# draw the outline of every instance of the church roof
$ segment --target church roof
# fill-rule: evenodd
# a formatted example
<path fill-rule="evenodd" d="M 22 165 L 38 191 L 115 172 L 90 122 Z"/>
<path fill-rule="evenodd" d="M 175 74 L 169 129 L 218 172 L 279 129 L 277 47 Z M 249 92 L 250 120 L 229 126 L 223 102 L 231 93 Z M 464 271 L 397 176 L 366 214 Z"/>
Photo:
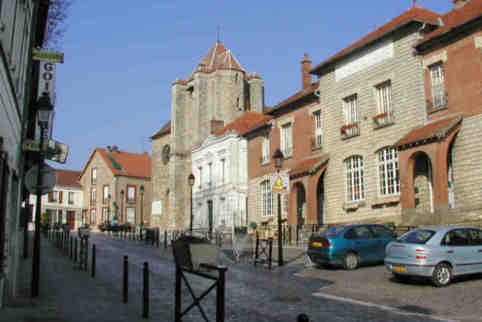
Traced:
<path fill-rule="evenodd" d="M 205 72 L 209 73 L 220 69 L 235 70 L 245 72 L 244 68 L 240 64 L 233 54 L 230 49 L 226 48 L 222 42 L 217 41 L 211 48 L 201 61 L 193 72 L 191 76 L 195 73 L 199 71 Z"/>
<path fill-rule="evenodd" d="M 171 132 L 171 121 L 169 120 L 162 126 L 160 130 L 159 130 L 151 136 L 151 140 L 163 136 L 163 135 Z"/>
<path fill-rule="evenodd" d="M 247 111 L 239 117 L 221 129 L 215 132 L 214 135 L 218 136 L 223 134 L 229 131 L 235 131 L 238 135 L 242 135 L 248 132 L 265 123 L 272 118 L 272 116 L 257 112 Z"/>

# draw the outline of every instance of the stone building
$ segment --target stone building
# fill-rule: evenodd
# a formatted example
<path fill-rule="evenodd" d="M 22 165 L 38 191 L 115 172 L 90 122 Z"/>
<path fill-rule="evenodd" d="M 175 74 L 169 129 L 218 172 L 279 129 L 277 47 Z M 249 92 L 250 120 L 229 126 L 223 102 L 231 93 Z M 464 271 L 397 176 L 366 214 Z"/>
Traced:
<path fill-rule="evenodd" d="M 271 118 L 270 116 L 257 112 L 247 111 L 235 120 L 206 138 L 200 146 L 193 149 L 192 154 L 192 172 L 195 178 L 195 184 L 193 188 L 193 229 L 199 228 L 211 232 L 215 230 L 231 230 L 234 224 L 235 227 L 247 226 L 250 219 L 247 211 L 248 195 L 248 171 L 247 167 L 248 157 L 247 139 L 244 135 Z"/>
<path fill-rule="evenodd" d="M 82 223 L 83 193 L 79 180 L 81 172 L 69 170 L 55 169 L 56 179 L 56 183 L 52 192 L 42 196 L 41 209 L 41 214 L 45 214 L 45 224 L 49 224 L 52 225 L 56 223 L 63 224 L 69 224 L 72 229 L 76 229 Z M 33 216 L 32 227 L 35 220 L 36 208 L 36 195 L 30 195 L 29 202 Z"/>
<path fill-rule="evenodd" d="M 84 196 L 83 209 L 83 223 L 90 224 L 92 229 L 97 229 L 99 224 L 116 219 L 119 224 L 128 223 L 132 225 L 138 225 L 151 226 L 151 197 L 152 193 L 151 180 L 151 157 L 146 153 L 139 154 L 121 151 L 115 146 L 104 148 L 95 148 L 88 160 L 81 173 L 80 178 Z"/>
<path fill-rule="evenodd" d="M 38 63 L 32 60 L 33 48 L 42 46 L 47 22 L 49 1 L 19 0 L 0 1 L 0 19 L 1 23 L 0 42 L 0 192 L 0 309 L 10 299 L 17 296 L 17 283 L 18 265 L 23 247 L 23 237 L 25 220 L 21 220 L 22 204 L 28 201 L 28 193 L 24 184 L 24 173 L 31 165 L 32 158 L 21 150 L 24 138 L 34 138 L 33 133 L 35 129 L 35 104 L 37 97 L 37 85 L 38 79 L 34 77 L 38 71 Z"/>
<path fill-rule="evenodd" d="M 151 137 L 153 158 L 152 167 L 153 199 L 153 205 L 160 217 L 158 224 L 165 229 L 172 230 L 176 229 L 183 230 L 189 226 L 190 208 L 190 189 L 187 179 L 192 170 L 191 153 L 192 149 L 200 145 L 206 137 L 235 119 L 246 111 L 262 112 L 264 104 L 264 82 L 256 73 L 248 74 L 230 51 L 218 40 L 187 79 L 176 79 L 171 88 L 171 119 L 157 132 Z"/>

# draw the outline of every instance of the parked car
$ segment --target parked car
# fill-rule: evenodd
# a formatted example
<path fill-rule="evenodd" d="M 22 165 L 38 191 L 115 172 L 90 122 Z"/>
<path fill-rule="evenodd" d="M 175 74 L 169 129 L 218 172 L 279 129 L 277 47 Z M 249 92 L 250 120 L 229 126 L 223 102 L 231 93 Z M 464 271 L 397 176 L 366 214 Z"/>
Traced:
<path fill-rule="evenodd" d="M 475 227 L 449 226 L 443 227 L 429 227 L 417 229 L 406 233 L 397 240 L 387 245 L 386 250 L 385 264 L 386 268 L 394 274 L 394 277 L 400 280 L 404 280 L 411 276 L 418 276 L 430 278 L 435 286 L 439 287 L 448 285 L 454 276 L 467 274 L 482 273 L 482 229 Z"/>
<path fill-rule="evenodd" d="M 342 265 L 345 269 L 350 270 L 356 269 L 362 263 L 366 263 L 383 262 L 385 254 L 385 248 L 388 243 L 394 240 L 396 236 L 395 232 L 382 225 L 370 224 L 365 224 L 361 225 L 338 225 L 330 227 L 322 233 L 313 233 L 310 238 L 307 252 L 312 262 L 321 265 Z"/>

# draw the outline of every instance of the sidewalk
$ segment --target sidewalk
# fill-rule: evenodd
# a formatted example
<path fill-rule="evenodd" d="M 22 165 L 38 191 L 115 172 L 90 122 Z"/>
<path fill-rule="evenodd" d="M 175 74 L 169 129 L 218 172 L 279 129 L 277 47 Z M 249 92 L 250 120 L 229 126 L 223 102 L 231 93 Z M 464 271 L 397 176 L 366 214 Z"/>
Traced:
<path fill-rule="evenodd" d="M 60 254 L 60 250 L 55 248 L 53 242 L 49 242 L 43 235 L 41 241 L 40 290 L 39 298 L 30 299 L 31 272 L 32 266 L 32 246 L 29 250 L 29 259 L 21 259 L 19 286 L 19 295 L 16 300 L 0 310 L 0 322 L 51 322 L 116 321 L 148 321 L 141 318 L 140 305 L 135 301 L 131 301 L 127 304 L 122 303 L 121 294 L 109 284 L 93 278 L 87 272 L 72 268 L 73 264 L 69 257 Z M 166 312 L 166 316 L 171 316 L 170 312 Z"/>

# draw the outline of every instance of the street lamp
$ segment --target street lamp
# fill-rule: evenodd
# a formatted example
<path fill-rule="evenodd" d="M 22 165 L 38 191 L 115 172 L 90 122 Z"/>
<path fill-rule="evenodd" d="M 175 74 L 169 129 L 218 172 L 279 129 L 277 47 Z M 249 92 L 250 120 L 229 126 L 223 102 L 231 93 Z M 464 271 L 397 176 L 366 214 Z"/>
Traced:
<path fill-rule="evenodd" d="M 120 191 L 121 197 L 121 204 L 120 217 L 123 224 L 125 224 L 126 221 L 123 216 L 123 208 L 124 194 L 124 190 L 122 190 Z"/>
<path fill-rule="evenodd" d="M 37 112 L 37 120 L 40 130 L 40 144 L 38 162 L 37 184 L 36 199 L 36 207 L 35 226 L 33 255 L 32 268 L 31 297 L 38 297 L 39 293 L 40 258 L 40 230 L 41 208 L 41 191 L 42 181 L 41 170 L 44 160 L 43 148 L 44 138 L 48 129 L 53 109 L 50 99 L 49 94 L 44 91 L 41 96 L 37 101 L 35 105 Z"/>
<path fill-rule="evenodd" d="M 141 202 L 141 207 L 140 211 L 141 215 L 141 228 L 142 228 L 144 224 L 143 215 L 143 204 L 144 190 L 144 186 L 142 185 L 140 186 Z"/>
<path fill-rule="evenodd" d="M 281 212 L 281 192 L 278 192 L 278 265 L 281 266 L 284 264 L 283 261 L 282 238 L 282 233 Z M 273 156 L 275 167 L 277 170 L 278 175 L 282 166 L 284 157 L 282 152 L 281 152 L 279 148 L 274 152 Z"/>
<path fill-rule="evenodd" d="M 193 201 L 192 203 L 193 197 L 192 192 L 192 188 L 195 182 L 195 178 L 193 174 L 191 173 L 188 177 L 188 181 L 190 188 L 190 232 L 192 236 L 193 222 Z"/>

